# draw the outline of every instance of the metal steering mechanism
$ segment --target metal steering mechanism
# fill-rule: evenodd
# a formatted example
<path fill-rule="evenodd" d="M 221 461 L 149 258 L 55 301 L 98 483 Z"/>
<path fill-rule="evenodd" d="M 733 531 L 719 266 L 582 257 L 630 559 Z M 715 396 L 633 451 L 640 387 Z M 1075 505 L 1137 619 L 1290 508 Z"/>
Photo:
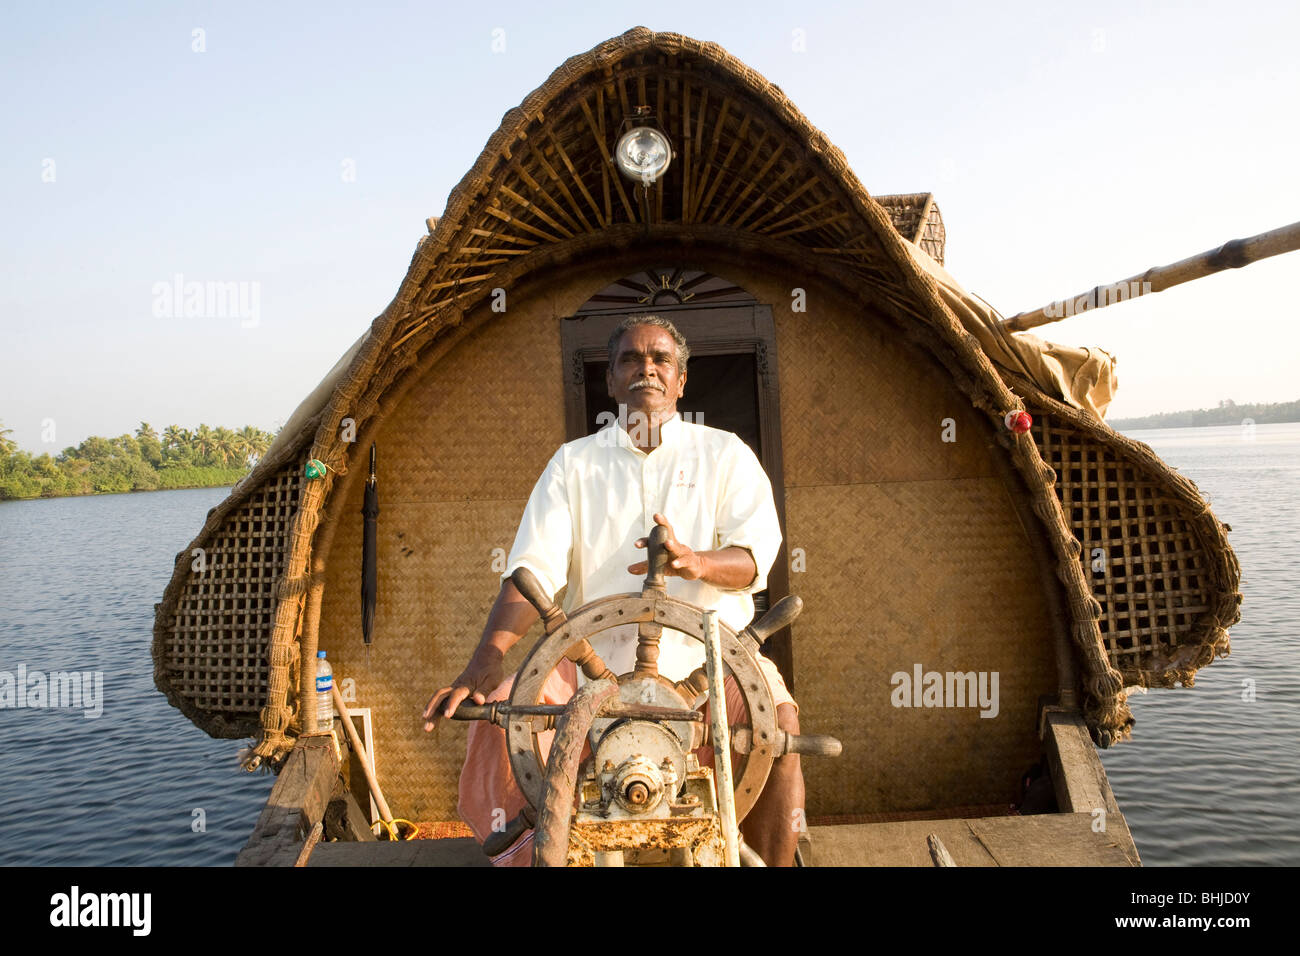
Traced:
<path fill-rule="evenodd" d="M 708 688 L 703 666 L 677 684 L 658 674 L 659 639 L 664 626 L 703 641 L 702 608 L 666 596 L 664 574 L 668 556 L 664 543 L 668 531 L 657 525 L 648 538 L 649 568 L 641 594 L 614 595 L 589 602 L 568 617 L 550 601 L 531 572 L 520 568 L 511 576 L 518 590 L 541 612 L 546 633 L 532 649 L 519 668 L 509 701 L 511 709 L 539 704 L 546 679 L 565 656 L 575 662 L 589 680 L 612 680 L 618 684 L 618 698 L 628 711 L 650 707 L 690 709 Z M 775 702 L 757 660 L 758 649 L 767 636 L 788 625 L 803 607 L 798 597 L 787 597 L 759 621 L 738 634 L 720 621 L 718 626 L 725 664 L 741 691 L 751 718 L 752 733 L 736 735 L 751 742 L 743 775 L 736 785 L 736 819 L 742 821 L 759 797 L 785 734 L 777 728 Z M 541 807 L 546 769 L 537 736 L 547 725 L 536 717 L 518 714 L 507 717 L 506 729 L 509 758 L 518 785 L 533 809 Z M 639 625 L 635 669 L 623 675 L 613 675 L 591 647 L 590 637 L 628 622 Z M 667 724 L 678 736 L 684 736 L 682 721 Z"/>

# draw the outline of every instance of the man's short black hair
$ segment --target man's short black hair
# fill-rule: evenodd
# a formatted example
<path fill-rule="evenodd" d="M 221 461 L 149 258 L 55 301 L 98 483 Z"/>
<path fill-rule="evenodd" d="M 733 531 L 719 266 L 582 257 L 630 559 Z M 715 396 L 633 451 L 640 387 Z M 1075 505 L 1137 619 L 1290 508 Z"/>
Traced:
<path fill-rule="evenodd" d="M 690 354 L 690 350 L 683 335 L 670 320 L 654 315 L 630 316 L 621 321 L 613 331 L 608 342 L 609 361 L 612 366 L 617 356 L 617 351 L 623 334 L 630 329 L 642 325 L 647 325 L 661 328 L 668 332 L 677 346 L 677 362 L 679 374 L 685 374 Z"/>

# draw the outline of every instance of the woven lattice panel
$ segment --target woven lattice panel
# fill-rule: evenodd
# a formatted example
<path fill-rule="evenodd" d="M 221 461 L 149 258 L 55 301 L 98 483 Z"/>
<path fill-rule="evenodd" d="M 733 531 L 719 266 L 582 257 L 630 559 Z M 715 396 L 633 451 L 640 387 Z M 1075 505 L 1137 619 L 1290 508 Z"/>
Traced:
<path fill-rule="evenodd" d="M 942 266 L 944 261 L 946 241 L 946 231 L 939 208 L 933 201 L 929 208 L 929 213 L 916 243 Z"/>
<path fill-rule="evenodd" d="M 878 195 L 874 197 L 888 215 L 895 229 L 907 240 L 914 241 L 921 230 L 923 216 L 930 194 L 925 192 L 912 194 L 900 194 Z"/>
<path fill-rule="evenodd" d="M 183 557 L 192 567 L 181 590 L 156 670 L 158 683 L 171 701 L 203 728 L 215 736 L 238 737 L 255 733 L 267 690 L 267 652 L 275 617 L 275 588 L 286 558 L 290 523 L 297 509 L 302 464 L 293 460 L 224 518 L 203 549 L 201 570 L 193 567 L 198 557 L 187 552 Z"/>
<path fill-rule="evenodd" d="M 1165 686 L 1180 682 L 1190 686 L 1195 670 L 1228 649 L 1225 628 L 1237 620 L 1236 563 L 1204 501 L 1197 496 L 1191 503 L 1174 491 L 1173 482 L 1180 481 L 1194 493 L 1194 486 L 1168 472 L 1144 445 L 1146 464 L 1062 415 L 1035 408 L 1033 432 L 1043 458 L 1057 473 L 1056 488 L 1066 515 L 1082 547 L 1080 560 L 1102 610 L 1100 629 L 1110 660 L 1127 684 Z"/>
<path fill-rule="evenodd" d="M 884 208 L 896 230 L 906 239 L 918 245 L 941 265 L 944 261 L 946 234 L 939 208 L 930 193 L 880 195 L 873 197 Z"/>

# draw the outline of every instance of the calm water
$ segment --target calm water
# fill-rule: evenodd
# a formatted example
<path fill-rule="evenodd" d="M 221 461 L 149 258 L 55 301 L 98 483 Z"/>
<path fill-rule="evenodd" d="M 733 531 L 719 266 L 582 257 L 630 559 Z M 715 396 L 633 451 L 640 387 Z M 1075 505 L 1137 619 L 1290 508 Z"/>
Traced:
<path fill-rule="evenodd" d="M 237 770 L 238 741 L 213 741 L 173 710 L 153 687 L 150 647 L 153 609 L 167 582 L 175 553 L 189 542 L 225 488 L 0 504 L 0 669 L 103 671 L 103 715 L 87 720 L 80 709 L 0 709 L 0 864 L 229 864 L 243 844 L 270 789 L 271 778 Z M 1130 432 L 1197 483 L 1231 533 L 1243 574 L 1243 621 L 1232 630 L 1233 654 L 1202 671 L 1194 689 L 1156 690 L 1129 698 L 1138 722 L 1133 740 L 1103 753 L 1103 762 L 1146 864 L 1294 864 L 1300 862 L 1300 678 L 1295 631 L 1300 609 L 1293 556 L 1300 539 L 1300 424 L 1258 426 L 1249 442 L 1236 427 Z M 1242 701 L 1244 679 L 1254 681 L 1255 701 Z"/>
<path fill-rule="evenodd" d="M 154 687 L 151 652 L 153 609 L 166 585 L 175 555 L 195 536 L 209 509 L 228 495 L 228 489 L 218 488 L 0 503 L 0 669 L 102 671 L 102 715 L 87 720 L 82 709 L 0 709 L 0 864 L 123 865 L 155 864 L 230 864 L 247 837 L 273 783 L 269 776 L 247 774 L 236 768 L 240 741 L 214 741 L 174 710 Z"/>
<path fill-rule="evenodd" d="M 1230 629 L 1232 653 L 1199 672 L 1194 688 L 1157 689 L 1128 698 L 1136 720 L 1133 739 L 1102 752 L 1102 761 L 1145 864 L 1252 865 L 1300 863 L 1300 651 L 1296 625 L 1300 618 L 1300 583 L 1297 579 L 1296 552 L 1300 542 L 1300 423 L 1256 425 L 1252 433 L 1236 426 L 1130 431 L 1128 436 L 1148 444 L 1170 465 L 1195 482 L 1219 519 L 1233 528 L 1228 536 L 1242 569 L 1242 622 Z M 1253 683 L 1254 701 L 1242 700 L 1249 681 Z"/>

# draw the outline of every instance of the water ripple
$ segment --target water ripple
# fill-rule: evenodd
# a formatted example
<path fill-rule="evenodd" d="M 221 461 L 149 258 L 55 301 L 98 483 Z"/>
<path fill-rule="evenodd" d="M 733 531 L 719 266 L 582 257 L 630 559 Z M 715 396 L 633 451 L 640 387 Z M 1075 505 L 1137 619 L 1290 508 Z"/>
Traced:
<path fill-rule="evenodd" d="M 1146 864 L 1213 865 L 1295 865 L 1300 862 L 1300 781 L 1300 666 L 1294 648 L 1295 623 L 1300 616 L 1300 590 L 1295 581 L 1295 554 L 1300 537 L 1300 424 L 1257 425 L 1252 433 L 1236 426 L 1132 432 L 1130 436 L 1151 445 L 1158 455 L 1195 482 L 1220 519 L 1234 529 L 1228 534 L 1243 575 L 1242 621 L 1231 630 L 1232 654 L 1202 671 L 1193 689 L 1156 690 L 1128 698 L 1137 722 L 1132 740 L 1102 752 L 1103 765 Z"/>
<path fill-rule="evenodd" d="M 0 749 L 9 770 L 0 781 L 0 865 L 227 865 L 245 841 L 272 785 L 272 777 L 240 773 L 235 756 L 241 742 L 212 740 L 180 716 L 154 688 L 151 650 L 153 609 L 169 579 L 176 552 L 190 541 L 211 507 L 225 497 L 225 488 L 0 504 L 0 670 L 102 672 L 103 714 L 87 720 L 81 710 L 0 709 Z"/>

